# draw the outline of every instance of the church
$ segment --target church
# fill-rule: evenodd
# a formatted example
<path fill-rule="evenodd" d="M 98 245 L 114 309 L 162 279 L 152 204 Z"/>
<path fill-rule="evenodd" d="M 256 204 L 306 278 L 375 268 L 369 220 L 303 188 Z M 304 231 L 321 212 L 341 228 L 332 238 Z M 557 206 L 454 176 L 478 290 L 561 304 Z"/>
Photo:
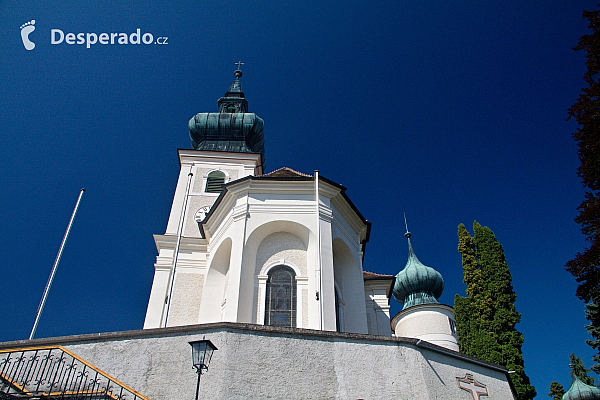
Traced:
<path fill-rule="evenodd" d="M 153 235 L 158 252 L 143 330 L 91 334 L 0 343 L 0 399 L 45 398 L 86 399 L 255 399 L 515 399 L 515 393 L 507 369 L 459 352 L 452 307 L 438 303 L 444 287 L 442 274 L 418 260 L 407 229 L 408 262 L 396 276 L 364 271 L 362 266 L 372 227 L 346 194 L 346 188 L 315 171 L 309 174 L 285 167 L 266 172 L 264 120 L 250 110 L 241 86 L 241 63 L 237 63 L 234 79 L 225 95 L 218 100 L 218 112 L 198 113 L 188 121 L 192 150 L 178 149 L 180 172 L 165 233 Z M 213 351 L 201 368 L 192 364 L 192 344 L 208 340 Z M 392 297 L 404 305 L 402 311 L 390 319 L 390 302 Z"/>

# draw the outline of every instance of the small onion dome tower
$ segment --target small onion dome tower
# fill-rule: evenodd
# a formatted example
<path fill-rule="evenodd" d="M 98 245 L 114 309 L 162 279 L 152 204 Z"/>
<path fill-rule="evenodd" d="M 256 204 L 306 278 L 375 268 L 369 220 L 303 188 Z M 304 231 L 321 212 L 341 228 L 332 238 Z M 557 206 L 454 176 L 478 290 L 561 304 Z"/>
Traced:
<path fill-rule="evenodd" d="M 589 400 L 600 399 L 600 389 L 594 386 L 588 385 L 584 383 L 576 377 L 575 377 L 568 392 L 563 395 L 562 400 Z"/>
<path fill-rule="evenodd" d="M 248 102 L 245 98 L 240 80 L 242 76 L 241 66 L 243 62 L 238 62 L 234 74 L 235 78 L 225 96 L 218 100 L 219 112 L 205 113 L 197 113 L 188 123 L 192 147 L 196 150 L 241 153 L 257 153 L 261 155 L 261 169 L 264 170 L 265 155 L 264 144 L 263 120 L 255 114 L 248 111 Z"/>
<path fill-rule="evenodd" d="M 405 268 L 396 275 L 393 290 L 393 296 L 398 302 L 403 303 L 403 310 L 395 315 L 391 322 L 392 329 L 397 337 L 411 337 L 432 343 L 455 351 L 459 350 L 457 340 L 453 308 L 439 303 L 438 299 L 444 290 L 444 283 L 442 275 L 433 268 L 427 266 L 420 262 L 414 251 L 410 240 L 411 234 L 407 229 L 405 236 L 408 240 L 409 254 Z"/>

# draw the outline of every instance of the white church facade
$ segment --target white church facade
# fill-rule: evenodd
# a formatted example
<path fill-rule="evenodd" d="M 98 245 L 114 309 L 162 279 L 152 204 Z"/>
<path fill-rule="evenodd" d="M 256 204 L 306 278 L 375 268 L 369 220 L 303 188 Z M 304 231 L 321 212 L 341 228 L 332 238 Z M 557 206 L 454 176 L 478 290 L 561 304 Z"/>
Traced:
<path fill-rule="evenodd" d="M 371 227 L 346 195 L 344 187 L 320 176 L 317 170 L 310 176 L 285 167 L 264 175 L 263 121 L 248 111 L 248 104 L 241 89 L 241 71 L 236 70 L 236 79 L 225 96 L 219 100 L 219 113 L 200 113 L 190 120 L 189 126 L 194 150 L 179 150 L 180 173 L 166 233 L 154 236 L 159 253 L 144 328 L 154 328 L 216 322 L 236 322 L 357 333 L 390 334 L 389 315 L 390 276 L 364 281 L 362 266 L 363 254 Z"/>
<path fill-rule="evenodd" d="M 179 150 L 180 172 L 165 233 L 154 235 L 158 253 L 144 325 L 141 330 L 0 343 L 0 399 L 38 398 L 55 393 L 69 399 L 100 398 L 171 400 L 194 397 L 197 376 L 192 368 L 189 342 L 207 338 L 217 347 L 197 395 L 202 399 L 488 399 L 515 399 L 515 393 L 506 368 L 459 353 L 452 308 L 437 301 L 444 287 L 441 274 L 420 262 L 413 251 L 408 231 L 409 253 L 407 265 L 396 277 L 364 271 L 362 265 L 371 226 L 345 193 L 346 188 L 322 176 L 318 170 L 309 175 L 286 167 L 265 173 L 263 119 L 250 112 L 239 81 L 242 74 L 239 68 L 227 94 L 218 101 L 219 112 L 197 114 L 188 122 L 193 150 Z M 60 376 L 59 368 L 78 369 L 79 373 L 52 384 L 48 376 Z M 403 310 L 390 320 L 389 303 L 392 296 L 405 305 Z"/>
<path fill-rule="evenodd" d="M 344 193 L 344 188 L 316 174 L 312 177 L 284 167 L 266 175 L 260 175 L 259 155 L 216 154 L 205 151 L 180 151 L 181 171 L 166 234 L 154 236 L 159 252 L 155 266 L 155 275 L 144 328 L 153 328 L 216 322 L 236 322 L 356 333 L 391 334 L 389 322 L 389 294 L 392 277 L 363 281 L 362 258 L 370 227 Z M 206 192 L 210 184 L 209 177 L 217 171 L 224 175 L 225 185 L 221 193 Z M 174 279 L 173 267 L 178 225 L 182 212 L 184 222 Z M 187 207 L 183 206 L 188 179 L 190 188 L 187 198 Z M 274 279 L 279 290 L 271 290 Z"/>

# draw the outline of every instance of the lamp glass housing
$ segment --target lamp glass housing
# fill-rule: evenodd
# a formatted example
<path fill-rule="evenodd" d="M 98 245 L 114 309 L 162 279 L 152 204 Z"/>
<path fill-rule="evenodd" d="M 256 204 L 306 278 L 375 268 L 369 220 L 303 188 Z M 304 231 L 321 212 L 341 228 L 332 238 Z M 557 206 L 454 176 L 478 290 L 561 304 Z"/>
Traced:
<path fill-rule="evenodd" d="M 189 342 L 192 347 L 192 358 L 193 366 L 199 371 L 203 370 L 207 370 L 213 354 L 214 350 L 217 350 L 216 346 L 209 340 L 201 340 L 197 341 Z"/>

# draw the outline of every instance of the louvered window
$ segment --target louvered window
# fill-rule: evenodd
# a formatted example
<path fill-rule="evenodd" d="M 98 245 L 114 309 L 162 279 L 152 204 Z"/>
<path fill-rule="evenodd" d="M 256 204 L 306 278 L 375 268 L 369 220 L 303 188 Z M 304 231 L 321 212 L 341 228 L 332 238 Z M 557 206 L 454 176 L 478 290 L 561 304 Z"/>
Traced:
<path fill-rule="evenodd" d="M 283 266 L 279 266 L 269 270 L 266 291 L 265 325 L 275 326 L 296 327 L 296 290 L 295 273 L 291 268 Z"/>
<path fill-rule="evenodd" d="M 222 191 L 222 187 L 225 182 L 225 174 L 220 171 L 212 171 L 208 176 L 206 185 L 205 192 L 212 193 L 219 193 Z"/>

